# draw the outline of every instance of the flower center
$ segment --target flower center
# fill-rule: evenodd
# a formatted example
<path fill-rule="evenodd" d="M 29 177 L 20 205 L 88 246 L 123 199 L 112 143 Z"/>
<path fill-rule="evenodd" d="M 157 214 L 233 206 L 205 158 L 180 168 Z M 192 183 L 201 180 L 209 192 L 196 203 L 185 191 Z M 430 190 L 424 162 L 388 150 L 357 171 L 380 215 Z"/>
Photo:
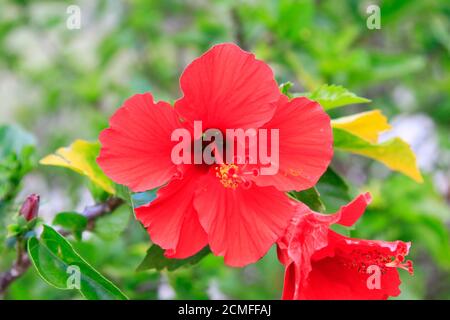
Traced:
<path fill-rule="evenodd" d="M 242 181 L 241 177 L 238 174 L 239 169 L 237 165 L 233 164 L 221 164 L 223 165 L 219 165 L 215 166 L 216 176 L 225 188 L 227 188 L 236 189 L 238 186 Z"/>
<path fill-rule="evenodd" d="M 215 166 L 216 177 L 218 178 L 221 183 L 225 188 L 236 189 L 240 185 L 247 189 L 251 186 L 251 181 L 244 178 L 239 167 L 235 164 L 221 164 Z"/>

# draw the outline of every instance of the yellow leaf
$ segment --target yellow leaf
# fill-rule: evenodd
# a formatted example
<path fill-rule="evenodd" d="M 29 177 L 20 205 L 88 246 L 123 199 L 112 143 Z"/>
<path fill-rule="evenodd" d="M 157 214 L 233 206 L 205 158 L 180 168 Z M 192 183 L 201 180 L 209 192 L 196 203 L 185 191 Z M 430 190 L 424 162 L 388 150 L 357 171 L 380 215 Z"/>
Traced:
<path fill-rule="evenodd" d="M 371 111 L 365 112 L 332 120 L 332 127 L 342 129 L 355 135 L 363 139 L 373 143 L 377 143 L 379 134 L 392 128 L 388 123 L 386 117 L 382 114 L 380 110 L 373 110 Z"/>
<path fill-rule="evenodd" d="M 334 147 L 349 152 L 365 156 L 379 161 L 391 169 L 402 173 L 421 183 L 423 179 L 417 166 L 415 154 L 414 153 L 406 142 L 399 138 L 394 138 L 382 143 L 373 143 L 362 138 L 346 130 L 338 128 L 333 128 L 334 142 Z"/>
<path fill-rule="evenodd" d="M 99 153 L 100 147 L 99 142 L 90 142 L 82 140 L 77 140 L 68 147 L 59 148 L 55 153 L 47 156 L 40 160 L 40 164 L 47 165 L 59 166 L 68 168 L 87 177 L 94 183 L 107 192 L 111 194 L 115 193 L 114 183 L 105 175 L 96 162 L 96 159 Z"/>

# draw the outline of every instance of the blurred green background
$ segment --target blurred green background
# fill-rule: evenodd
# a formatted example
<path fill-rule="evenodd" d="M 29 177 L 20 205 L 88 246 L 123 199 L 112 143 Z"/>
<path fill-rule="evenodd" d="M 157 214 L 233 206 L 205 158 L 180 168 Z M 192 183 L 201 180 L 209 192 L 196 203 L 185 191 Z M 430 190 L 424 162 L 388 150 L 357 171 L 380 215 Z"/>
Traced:
<path fill-rule="evenodd" d="M 337 152 L 332 166 L 349 181 L 352 196 L 361 191 L 371 191 L 375 200 L 352 232 L 351 236 L 375 239 L 413 241 L 411 256 L 416 266 L 413 278 L 401 271 L 403 281 L 401 299 L 450 299 L 450 58 L 450 2 L 437 0 L 347 1 L 319 0 L 240 1 L 172 0 L 51 1 L 3 0 L 0 4 L 0 124 L 15 123 L 31 132 L 36 140 L 35 154 L 22 164 L 22 176 L 27 172 L 19 190 L 17 177 L 8 177 L 9 169 L 0 169 L 0 177 L 11 185 L 2 184 L 0 191 L 12 198 L 17 194 L 16 206 L 32 191 L 42 196 L 41 215 L 49 222 L 56 212 L 78 210 L 94 202 L 82 177 L 62 169 L 36 165 L 35 161 L 78 138 L 95 140 L 100 130 L 106 127 L 109 116 L 133 93 L 151 91 L 157 100 L 173 101 L 180 96 L 178 79 L 185 66 L 215 43 L 234 42 L 271 64 L 279 83 L 292 81 L 296 92 L 310 91 L 324 83 L 342 85 L 359 95 L 371 99 L 372 103 L 333 110 L 333 116 L 341 116 L 375 108 L 383 110 L 394 127 L 392 134 L 400 136 L 410 143 L 416 153 L 426 182 L 419 184 L 368 159 Z M 277 299 L 281 296 L 283 270 L 273 249 L 262 261 L 241 270 L 225 267 L 221 258 L 209 256 L 196 266 L 169 273 L 135 272 L 149 244 L 145 230 L 132 218 L 121 234 L 106 236 L 90 235 L 82 242 L 73 243 L 83 257 L 120 287 L 130 298 L 149 299 L 183 298 L 202 299 L 212 298 Z M 13 284 L 5 299 L 60 299 L 81 297 L 72 291 L 61 291 L 49 286 L 31 268 L 25 276 Z M 377 3 L 381 9 L 381 30 L 368 30 L 366 7 Z M 66 26 L 67 6 L 77 4 L 81 10 L 81 29 L 69 30 Z M 6 247 L 0 232 L 0 272 L 11 266 L 15 251 Z"/>

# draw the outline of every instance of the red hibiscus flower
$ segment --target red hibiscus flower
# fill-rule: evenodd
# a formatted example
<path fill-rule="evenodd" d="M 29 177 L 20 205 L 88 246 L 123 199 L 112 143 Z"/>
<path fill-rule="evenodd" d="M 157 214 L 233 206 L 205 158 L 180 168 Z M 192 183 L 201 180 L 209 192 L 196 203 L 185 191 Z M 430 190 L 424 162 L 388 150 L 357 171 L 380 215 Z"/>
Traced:
<path fill-rule="evenodd" d="M 284 236 L 278 242 L 278 252 L 279 260 L 286 266 L 283 294 L 282 299 L 386 299 L 390 296 L 396 296 L 400 294 L 399 286 L 400 282 L 397 267 L 407 270 L 412 274 L 413 270 L 411 261 L 404 261 L 404 257 L 409 253 L 410 243 L 399 241 L 391 242 L 354 239 L 343 236 L 329 229 L 330 225 L 336 223 L 346 226 L 352 226 L 363 213 L 370 200 L 370 194 L 365 194 L 358 197 L 348 205 L 341 208 L 339 212 L 331 215 L 324 215 L 312 211 L 303 204 L 299 203 L 296 213 Z"/>
<path fill-rule="evenodd" d="M 233 44 L 221 44 L 214 47 L 190 64 L 181 75 L 180 84 L 183 97 L 176 101 L 174 107 L 164 102 L 155 103 L 150 93 L 134 95 L 110 118 L 110 126 L 100 134 L 101 152 L 97 161 L 106 174 L 115 182 L 126 185 L 135 192 L 161 187 L 154 201 L 135 210 L 137 219 L 143 223 L 153 242 L 165 249 L 165 256 L 172 258 L 185 258 L 194 254 L 208 244 L 215 255 L 224 256 L 225 263 L 232 266 L 241 266 L 257 261 L 284 232 L 295 211 L 295 206 L 284 192 L 290 190 L 303 190 L 313 186 L 326 169 L 332 157 L 332 135 L 329 118 L 320 105 L 305 98 L 296 98 L 290 101 L 280 93 L 269 66 Z M 196 121 L 201 121 L 203 128 L 223 132 L 228 129 L 269 129 L 274 128 L 279 130 L 279 173 L 272 175 L 248 174 L 248 169 L 261 167 L 260 163 L 249 165 L 227 161 L 222 164 L 175 164 L 171 157 L 171 152 L 177 143 L 171 140 L 171 134 L 175 129 L 184 128 L 192 132 Z"/>

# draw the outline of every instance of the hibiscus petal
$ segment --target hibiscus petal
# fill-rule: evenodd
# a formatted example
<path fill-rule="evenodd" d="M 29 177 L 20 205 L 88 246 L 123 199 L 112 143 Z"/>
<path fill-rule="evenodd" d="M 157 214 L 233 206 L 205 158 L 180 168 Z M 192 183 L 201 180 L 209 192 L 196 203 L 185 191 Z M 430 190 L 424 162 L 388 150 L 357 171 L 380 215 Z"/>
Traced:
<path fill-rule="evenodd" d="M 329 229 L 331 224 L 339 223 L 345 226 L 352 226 L 363 213 L 371 199 L 370 194 L 366 193 L 359 196 L 347 205 L 342 207 L 337 213 L 329 215 L 321 214 L 310 210 L 306 205 L 299 203 L 296 208 L 296 212 L 284 235 L 278 241 L 278 255 L 280 262 L 286 266 L 283 294 L 283 299 L 385 299 L 390 296 L 396 296 L 400 293 L 399 289 L 400 281 L 397 269 L 402 268 L 413 274 L 412 262 L 403 260 L 409 251 L 410 243 L 405 243 L 401 241 L 389 242 L 378 240 L 364 240 L 345 237 Z M 371 276 L 376 270 L 372 269 L 367 271 L 369 267 L 373 268 L 378 267 L 380 272 L 380 286 L 374 288 Z"/>
<path fill-rule="evenodd" d="M 224 256 L 226 265 L 241 267 L 258 260 L 268 251 L 270 247 L 283 233 L 294 213 L 294 205 L 286 195 L 271 187 L 258 187 L 253 184 L 247 188 L 239 186 L 235 189 L 225 188 L 213 174 L 208 174 L 199 179 L 199 186 L 194 201 L 194 205 L 199 215 L 200 222 L 208 234 L 210 247 L 214 254 Z"/>
<path fill-rule="evenodd" d="M 148 190 L 160 186 L 169 180 L 177 171 L 176 167 L 170 157 L 174 142 L 171 142 L 171 134 L 174 129 L 181 126 L 177 116 L 172 107 L 164 102 L 154 103 L 153 96 L 149 93 L 135 95 L 125 101 L 124 105 L 110 118 L 110 127 L 102 131 L 99 138 L 102 145 L 97 162 L 106 174 L 117 183 L 126 185 L 135 192 Z"/>
<path fill-rule="evenodd" d="M 286 272 L 290 271 L 289 278 L 295 280 L 293 284 L 287 283 L 287 274 L 285 278 L 285 286 L 283 290 L 283 295 L 284 299 L 298 299 L 298 288 L 303 285 L 312 269 L 311 262 L 311 258 L 315 252 L 327 246 L 328 242 L 328 238 L 329 226 L 336 221 L 338 217 L 333 215 L 323 215 L 313 212 L 305 204 L 299 203 L 296 206 L 296 212 L 289 226 L 286 230 L 284 235 L 277 242 L 277 251 L 280 262 L 286 266 Z"/>
<path fill-rule="evenodd" d="M 330 225 L 337 223 L 346 226 L 352 226 L 364 212 L 371 199 L 370 193 L 366 193 L 360 195 L 347 205 L 341 207 L 339 211 L 333 214 L 322 214 L 313 211 L 303 203 L 296 203 L 296 208 L 295 213 L 289 225 L 286 229 L 282 237 L 277 241 L 278 247 L 277 251 L 280 262 L 287 266 L 293 261 L 297 264 L 302 266 L 302 276 L 306 277 L 311 269 L 310 258 L 314 253 L 328 244 L 328 235 Z"/>
<path fill-rule="evenodd" d="M 318 299 L 327 300 L 379 300 L 386 299 L 390 296 L 397 296 L 400 292 L 398 288 L 400 281 L 397 270 L 390 270 L 385 274 L 381 276 L 381 289 L 368 289 L 367 280 L 370 275 L 357 272 L 337 263 L 335 259 L 328 258 L 313 264 L 313 269 L 309 276 L 307 285 L 299 291 L 299 295 L 298 299 L 314 300 Z"/>
<path fill-rule="evenodd" d="M 149 204 L 135 209 L 135 213 L 138 220 L 143 224 L 150 236 L 152 241 L 161 247 L 166 250 L 165 255 L 171 258 L 186 258 L 196 253 L 204 247 L 207 243 L 207 236 L 204 230 L 200 225 L 197 213 L 193 205 L 195 182 L 203 173 L 193 168 L 186 171 L 181 179 L 174 179 L 167 185 L 158 190 L 156 199 Z"/>
<path fill-rule="evenodd" d="M 366 208 L 371 201 L 371 195 L 367 192 L 356 197 L 353 201 L 346 205 L 341 207 L 339 211 L 335 214 L 339 216 L 339 220 L 336 223 L 349 227 L 353 225 L 362 215 L 365 211 Z"/>
<path fill-rule="evenodd" d="M 285 300 L 290 300 L 294 299 L 294 296 L 296 291 L 297 281 L 296 283 L 295 267 L 294 263 L 290 263 L 292 264 L 287 265 L 285 269 L 284 282 L 283 286 L 282 299 Z"/>
<path fill-rule="evenodd" d="M 398 268 L 408 269 L 403 262 L 404 257 L 408 254 L 410 244 L 401 241 L 389 242 L 377 240 L 367 240 L 347 238 L 330 230 L 329 237 L 329 245 L 313 256 L 312 269 L 308 277 L 307 285 L 299 289 L 299 299 L 386 299 L 390 296 L 396 296 L 400 294 L 399 286 L 401 282 L 398 273 Z M 378 266 L 380 271 L 379 288 L 368 285 L 373 283 L 370 278 L 375 273 L 366 271 L 369 266 Z"/>
<path fill-rule="evenodd" d="M 289 101 L 284 95 L 279 101 L 277 109 L 274 116 L 263 128 L 270 129 L 279 129 L 279 172 L 275 175 L 260 175 L 255 178 L 255 182 L 261 186 L 267 186 L 272 185 L 281 191 L 299 190 L 304 190 L 315 185 L 330 163 L 333 153 L 332 142 L 333 144 L 333 137 L 330 122 L 330 118 L 319 104 L 304 97 L 295 98 Z"/>
<path fill-rule="evenodd" d="M 256 128 L 269 120 L 275 112 L 275 104 L 280 95 L 279 90 L 270 67 L 260 60 L 256 60 L 253 54 L 244 51 L 234 44 L 221 44 L 215 46 L 191 63 L 182 74 L 180 81 L 180 85 L 184 95 L 175 105 L 176 111 L 183 117 L 191 121 L 202 120 L 204 128 L 231 129 L 240 128 L 244 129 L 252 127 Z"/>

